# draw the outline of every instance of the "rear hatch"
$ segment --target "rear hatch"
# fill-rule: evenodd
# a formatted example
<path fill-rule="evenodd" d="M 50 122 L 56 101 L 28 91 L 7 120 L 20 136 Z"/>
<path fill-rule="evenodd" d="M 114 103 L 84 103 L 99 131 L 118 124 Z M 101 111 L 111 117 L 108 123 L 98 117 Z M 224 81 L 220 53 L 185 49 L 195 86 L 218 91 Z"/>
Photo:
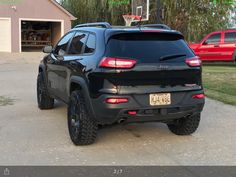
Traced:
<path fill-rule="evenodd" d="M 105 58 L 100 63 L 100 67 L 104 68 L 108 74 L 104 86 L 103 90 L 106 90 L 106 87 L 116 88 L 116 94 L 139 94 L 159 92 L 169 92 L 184 91 L 197 90 L 201 89 L 201 67 L 198 65 L 194 65 L 195 56 L 184 40 L 182 35 L 175 33 L 153 32 L 136 32 L 134 33 L 126 33 L 116 34 L 110 37 L 106 47 Z M 115 66 L 109 66 L 109 62 L 112 63 L 112 59 L 116 61 Z M 128 64 L 123 62 L 128 61 Z M 190 61 L 190 65 L 188 62 L 185 61 Z M 192 59 L 194 63 L 191 63 Z"/>

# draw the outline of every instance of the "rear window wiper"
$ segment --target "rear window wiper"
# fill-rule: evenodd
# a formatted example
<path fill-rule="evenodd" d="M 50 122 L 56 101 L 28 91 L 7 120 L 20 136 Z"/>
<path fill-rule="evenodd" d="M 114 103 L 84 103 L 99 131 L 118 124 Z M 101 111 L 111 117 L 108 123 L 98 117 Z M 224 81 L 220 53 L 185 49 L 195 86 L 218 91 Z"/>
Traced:
<path fill-rule="evenodd" d="M 160 57 L 160 61 L 168 60 L 177 58 L 182 57 L 188 56 L 185 54 L 174 54 L 172 55 L 167 55 Z"/>

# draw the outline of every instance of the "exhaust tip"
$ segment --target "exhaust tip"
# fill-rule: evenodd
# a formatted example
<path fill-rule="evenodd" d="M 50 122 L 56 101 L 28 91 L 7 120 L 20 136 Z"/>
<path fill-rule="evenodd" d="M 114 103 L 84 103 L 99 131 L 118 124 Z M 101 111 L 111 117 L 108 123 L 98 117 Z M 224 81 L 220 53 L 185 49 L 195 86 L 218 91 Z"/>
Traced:
<path fill-rule="evenodd" d="M 119 120 L 118 123 L 119 124 L 121 124 L 125 122 L 126 120 L 126 118 L 123 118 Z"/>

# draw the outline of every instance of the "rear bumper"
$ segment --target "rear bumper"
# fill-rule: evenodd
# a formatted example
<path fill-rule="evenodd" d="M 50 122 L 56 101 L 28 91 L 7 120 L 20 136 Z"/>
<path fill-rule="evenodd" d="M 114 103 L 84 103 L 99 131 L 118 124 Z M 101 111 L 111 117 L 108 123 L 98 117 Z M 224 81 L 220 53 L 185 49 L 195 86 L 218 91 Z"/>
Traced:
<path fill-rule="evenodd" d="M 150 106 L 149 101 L 149 94 L 129 95 L 122 95 L 116 96 L 118 95 L 105 94 L 96 99 L 92 99 L 92 103 L 94 111 L 96 117 L 95 117 L 99 124 L 112 124 L 120 120 L 124 120 L 128 122 L 167 122 L 171 120 L 180 118 L 197 113 L 200 113 L 203 109 L 205 103 L 205 99 L 194 99 L 191 97 L 195 94 L 199 94 L 204 92 L 202 91 L 178 92 L 172 93 L 172 104 L 167 106 Z M 108 104 L 104 101 L 109 97 L 116 98 L 124 97 L 129 99 L 129 103 L 113 104 Z M 129 115 L 128 112 L 130 111 L 135 111 L 138 113 L 135 115 Z"/>

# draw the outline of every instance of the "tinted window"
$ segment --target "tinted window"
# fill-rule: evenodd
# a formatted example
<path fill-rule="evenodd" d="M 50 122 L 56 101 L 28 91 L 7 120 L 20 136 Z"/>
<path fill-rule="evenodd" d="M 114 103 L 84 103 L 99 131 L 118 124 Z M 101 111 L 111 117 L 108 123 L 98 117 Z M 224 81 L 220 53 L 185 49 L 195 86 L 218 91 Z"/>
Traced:
<path fill-rule="evenodd" d="M 236 43 L 236 32 L 228 32 L 230 33 L 225 33 L 225 43 Z"/>
<path fill-rule="evenodd" d="M 214 34 L 209 37 L 208 38 L 204 43 L 205 44 L 216 44 L 220 43 L 221 39 L 221 35 L 219 32 L 218 34 Z"/>
<path fill-rule="evenodd" d="M 74 37 L 71 43 L 71 45 L 68 53 L 71 54 L 83 54 L 84 47 L 86 42 L 87 38 L 88 35 L 85 33 L 77 32 Z"/>
<path fill-rule="evenodd" d="M 91 34 L 90 34 L 88 38 L 87 43 L 85 49 L 85 53 L 93 53 L 95 51 L 96 43 L 96 39 L 95 35 Z"/>
<path fill-rule="evenodd" d="M 111 38 L 108 43 L 106 52 L 106 56 L 113 57 L 117 57 L 135 59 L 139 61 L 139 63 L 155 63 L 159 61 L 161 57 L 173 55 L 177 55 L 182 54 L 187 55 L 166 61 L 164 62 L 176 62 L 183 61 L 187 57 L 191 57 L 195 55 L 193 53 L 181 36 L 173 34 L 162 34 L 164 33 L 156 34 L 146 34 L 140 33 L 138 34 L 127 34 L 117 35 Z"/>
<path fill-rule="evenodd" d="M 70 41 L 74 34 L 74 32 L 70 32 L 72 33 L 69 33 L 62 38 L 57 45 L 54 52 L 57 56 L 58 55 L 62 56 L 65 55 L 67 52 L 67 48 Z"/>

